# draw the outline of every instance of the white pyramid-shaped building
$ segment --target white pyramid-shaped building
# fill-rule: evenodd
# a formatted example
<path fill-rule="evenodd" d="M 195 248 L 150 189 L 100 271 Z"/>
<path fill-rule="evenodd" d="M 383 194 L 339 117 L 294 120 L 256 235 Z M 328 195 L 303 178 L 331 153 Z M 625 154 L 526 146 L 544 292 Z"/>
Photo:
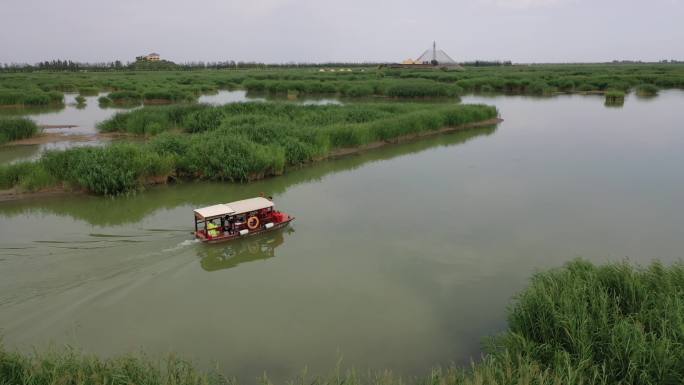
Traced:
<path fill-rule="evenodd" d="M 415 61 L 416 64 L 430 64 L 437 65 L 456 66 L 459 64 L 442 50 L 437 50 L 435 41 L 433 44 L 433 48 L 427 50 L 418 58 Z"/>

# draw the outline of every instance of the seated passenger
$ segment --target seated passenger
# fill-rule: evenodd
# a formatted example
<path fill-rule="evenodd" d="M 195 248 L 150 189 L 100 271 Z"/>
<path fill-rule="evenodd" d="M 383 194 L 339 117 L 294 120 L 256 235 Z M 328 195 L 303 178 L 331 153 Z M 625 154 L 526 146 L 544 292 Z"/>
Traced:
<path fill-rule="evenodd" d="M 207 224 L 208 234 L 209 236 L 214 237 L 218 236 L 219 235 L 219 231 L 217 230 L 218 226 L 212 222 L 210 222 Z"/>

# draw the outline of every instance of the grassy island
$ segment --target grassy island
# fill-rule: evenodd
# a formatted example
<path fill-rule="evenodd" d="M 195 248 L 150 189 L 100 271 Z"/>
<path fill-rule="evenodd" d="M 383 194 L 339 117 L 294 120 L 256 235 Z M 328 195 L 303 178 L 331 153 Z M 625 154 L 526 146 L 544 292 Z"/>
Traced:
<path fill-rule="evenodd" d="M 194 104 L 146 107 L 128 112 L 123 112 L 100 124 L 100 131 L 142 136 L 148 139 L 143 143 L 123 143 L 100 147 L 74 148 L 63 151 L 48 151 L 37 161 L 0 166 L 0 189 L 16 188 L 31 191 L 49 188 L 63 187 L 108 195 L 130 192 L 150 183 L 162 183 L 174 178 L 244 182 L 281 174 L 290 167 L 395 141 L 467 127 L 473 124 L 494 124 L 498 114 L 496 108 L 483 105 L 381 103 L 311 106 L 282 103 L 236 103 L 218 107 Z"/>
<path fill-rule="evenodd" d="M 658 87 L 652 84 L 640 84 L 640 85 L 636 87 L 636 93 L 638 96 L 647 97 L 657 96 L 659 90 Z"/>
<path fill-rule="evenodd" d="M 622 106 L 624 103 L 625 97 L 625 93 L 624 91 L 616 90 L 610 90 L 605 93 L 605 104 L 608 106 Z"/>
<path fill-rule="evenodd" d="M 338 370 L 325 377 L 294 379 L 293 383 L 341 385 L 346 384 L 432 384 L 449 385 L 506 384 L 571 385 L 591 384 L 614 385 L 681 384 L 684 379 L 684 265 L 680 263 L 670 266 L 655 263 L 645 268 L 636 268 L 626 263 L 598 266 L 578 259 L 560 268 L 535 274 L 527 288 L 515 298 L 508 315 L 508 330 L 488 340 L 485 357 L 468 368 L 451 367 L 433 370 L 423 378 L 407 380 L 399 378 L 386 371 L 364 376 L 352 371 L 342 372 Z M 159 384 L 171 385 L 200 384 L 236 384 L 240 382 L 218 373 L 205 373 L 198 370 L 190 363 L 173 356 L 159 363 L 140 356 L 129 356 L 104 360 L 69 350 L 42 352 L 27 355 L 7 351 L 0 348 L 0 384 L 24 385 L 65 384 Z"/>

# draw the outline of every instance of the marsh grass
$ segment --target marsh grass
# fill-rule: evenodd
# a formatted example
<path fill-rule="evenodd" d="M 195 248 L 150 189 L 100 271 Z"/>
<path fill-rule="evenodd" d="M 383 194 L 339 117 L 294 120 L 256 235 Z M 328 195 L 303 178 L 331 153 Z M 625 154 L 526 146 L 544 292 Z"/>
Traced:
<path fill-rule="evenodd" d="M 348 72 L 321 73 L 314 69 L 257 69 L 178 71 L 171 70 L 149 71 L 125 71 L 80 73 L 60 72 L 0 73 L 0 105 L 43 105 L 61 102 L 63 92 L 78 92 L 90 95 L 99 90 L 134 93 L 114 96 L 117 104 L 137 105 L 143 100 L 172 103 L 192 102 L 200 94 L 212 93 L 218 90 L 240 88 L 255 92 L 283 95 L 296 93 L 300 95 L 334 94 L 350 98 L 376 96 L 407 98 L 442 97 L 477 92 L 534 95 L 551 95 L 557 93 L 597 93 L 612 89 L 626 92 L 641 85 L 655 86 L 659 89 L 684 88 L 684 64 L 586 64 L 582 65 L 517 65 L 501 67 L 470 67 L 465 71 L 442 71 L 378 68 L 366 68 Z"/>
<path fill-rule="evenodd" d="M 59 151 L 50 151 L 45 153 L 38 162 L 19 163 L 15 166 L 31 164 L 42 170 L 54 180 L 98 194 L 107 195 L 113 195 L 133 191 L 145 183 L 146 178 L 157 177 L 168 177 L 173 171 L 173 160 L 166 156 L 147 151 L 145 147 L 140 145 L 127 143 L 118 143 L 103 147 L 80 147 Z"/>
<path fill-rule="evenodd" d="M 555 372 L 564 372 L 571 367 L 579 378 L 596 379 L 609 384 L 674 384 L 684 382 L 684 278 L 684 266 L 680 263 L 667 267 L 657 262 L 645 268 L 635 268 L 626 263 L 620 263 L 597 267 L 585 261 L 574 261 L 565 267 L 534 275 L 529 287 L 519 295 L 508 317 L 510 330 L 497 340 L 498 346 L 515 356 L 540 363 Z"/>
<path fill-rule="evenodd" d="M 104 147 L 86 147 L 46 152 L 38 162 L 21 163 L 0 171 L 4 186 L 44 186 L 45 175 L 50 176 L 53 182 L 99 194 L 114 195 L 137 190 L 152 180 L 166 180 L 171 177 L 178 178 L 245 182 L 284 173 L 287 167 L 294 166 L 324 158 L 337 148 L 352 148 L 379 141 L 392 141 L 403 136 L 424 133 L 442 128 L 484 121 L 496 117 L 498 113 L 494 107 L 482 105 L 415 104 L 405 103 L 309 106 L 286 103 L 236 103 L 217 107 L 195 104 L 145 107 L 127 112 L 120 112 L 98 126 L 100 130 L 106 132 L 124 132 L 151 137 L 147 142 L 138 144 L 114 144 Z M 23 182 L 32 176 L 35 183 Z"/>
<path fill-rule="evenodd" d="M 180 359 L 172 355 L 161 361 L 153 361 L 143 355 L 131 355 L 110 359 L 101 359 L 91 355 L 85 355 L 72 348 L 58 349 L 53 348 L 45 352 L 28 355 L 6 352 L 0 345 L 0 384 L 4 385 L 93 384 L 123 384 L 172 385 L 198 385 L 231 384 L 229 380 L 218 374 L 203 373 L 193 367 L 192 363 Z"/>
<path fill-rule="evenodd" d="M 99 94 L 99 89 L 95 87 L 82 87 L 78 89 L 78 91 L 80 96 L 95 96 Z"/>
<path fill-rule="evenodd" d="M 142 96 L 145 103 L 148 103 L 152 101 L 161 101 L 170 103 L 187 102 L 192 102 L 196 100 L 196 95 L 202 92 L 204 90 L 197 90 L 197 93 L 190 92 L 186 92 L 179 89 L 158 89 L 156 90 L 145 91 Z"/>
<path fill-rule="evenodd" d="M 621 106 L 624 104 L 625 96 L 625 92 L 620 90 L 610 90 L 605 93 L 605 105 L 608 106 Z"/>
<path fill-rule="evenodd" d="M 485 357 L 467 367 L 435 368 L 419 378 L 402 378 L 389 371 L 371 371 L 360 373 L 353 369 L 343 370 L 341 362 L 326 376 L 310 376 L 306 370 L 287 383 L 295 385 L 376 385 L 487 385 L 491 384 L 578 385 L 632 385 L 681 384 L 684 380 L 684 266 L 681 262 L 668 267 L 656 262 L 645 268 L 635 267 L 623 262 L 597 266 L 582 260 L 575 260 L 560 268 L 534 274 L 527 288 L 517 295 L 508 312 L 508 330 L 487 340 Z M 163 360 L 153 361 L 142 354 L 106 359 L 82 354 L 70 348 L 60 350 L 52 349 L 27 355 L 5 351 L 0 345 L 0 384 L 151 384 L 238 384 L 237 380 L 220 374 L 220 368 L 209 372 L 200 372 L 190 363 L 172 355 Z M 261 384 L 273 384 L 265 373 L 257 381 Z"/>
<path fill-rule="evenodd" d="M 112 103 L 120 105 L 136 105 L 141 103 L 143 99 L 142 95 L 138 92 L 134 91 L 122 90 L 124 91 L 115 91 L 108 94 L 107 97 Z"/>
<path fill-rule="evenodd" d="M 24 90 L 4 90 L 0 89 L 0 105 L 11 105 L 38 106 L 43 106 L 51 104 L 58 104 L 63 103 L 63 93 L 58 91 L 50 91 L 46 92 L 34 89 Z"/>
<path fill-rule="evenodd" d="M 112 105 L 113 103 L 113 101 L 106 96 L 102 96 L 98 98 L 98 102 L 99 106 L 103 107 L 107 107 Z"/>
<path fill-rule="evenodd" d="M 38 134 L 40 131 L 37 125 L 31 119 L 19 117 L 14 118 L 4 117 L 0 117 L 0 144 L 3 144 L 7 142 L 31 137 Z"/>
<path fill-rule="evenodd" d="M 652 97 L 657 95 L 659 91 L 658 87 L 652 84 L 641 84 L 636 87 L 636 92 L 637 96 L 644 97 Z"/>

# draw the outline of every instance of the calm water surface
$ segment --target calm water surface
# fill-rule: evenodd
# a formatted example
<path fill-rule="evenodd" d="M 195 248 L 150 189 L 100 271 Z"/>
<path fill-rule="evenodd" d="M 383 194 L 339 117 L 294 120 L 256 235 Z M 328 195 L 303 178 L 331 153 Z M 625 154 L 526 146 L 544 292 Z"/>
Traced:
<path fill-rule="evenodd" d="M 59 133 L 65 135 L 59 140 L 49 143 L 30 145 L 10 145 L 0 146 L 0 164 L 36 159 L 46 150 L 61 149 L 77 146 L 99 146 L 107 143 L 111 140 L 94 137 L 97 133 L 96 124 L 112 116 L 117 112 L 127 110 L 120 108 L 103 108 L 98 105 L 98 97 L 107 94 L 101 94 L 97 96 L 86 96 L 86 104 L 78 107 L 74 98 L 79 94 L 66 93 L 63 106 L 19 108 L 10 108 L 0 109 L 0 116 L 22 116 L 32 119 L 39 125 L 73 125 L 77 127 L 63 128 L 47 128 L 42 131 L 48 133 Z"/>
<path fill-rule="evenodd" d="M 142 350 L 154 355 L 176 352 L 209 368 L 215 361 L 224 372 L 249 382 L 265 371 L 276 381 L 295 376 L 307 365 L 310 373 L 327 373 L 341 356 L 346 367 L 389 369 L 406 376 L 426 374 L 432 365 L 466 362 L 479 356 L 481 338 L 505 328 L 505 307 L 534 271 L 560 265 L 578 256 L 599 262 L 628 259 L 643 264 L 657 258 L 667 262 L 680 258 L 684 249 L 684 172 L 684 133 L 677 112 L 684 101 L 684 92 L 671 91 L 649 100 L 628 98 L 623 108 L 605 108 L 601 97 L 561 96 L 549 99 L 518 97 L 469 97 L 463 101 L 496 104 L 505 120 L 497 127 L 464 132 L 381 149 L 292 171 L 284 176 L 246 185 L 189 183 L 152 189 L 136 196 L 113 199 L 83 196 L 0 203 L 0 326 L 5 346 L 29 351 L 33 346 L 68 343 L 98 354 L 110 355 Z M 273 195 L 280 208 L 297 216 L 292 228 L 236 243 L 208 247 L 191 241 L 192 208 L 253 196 L 261 192 Z"/>

